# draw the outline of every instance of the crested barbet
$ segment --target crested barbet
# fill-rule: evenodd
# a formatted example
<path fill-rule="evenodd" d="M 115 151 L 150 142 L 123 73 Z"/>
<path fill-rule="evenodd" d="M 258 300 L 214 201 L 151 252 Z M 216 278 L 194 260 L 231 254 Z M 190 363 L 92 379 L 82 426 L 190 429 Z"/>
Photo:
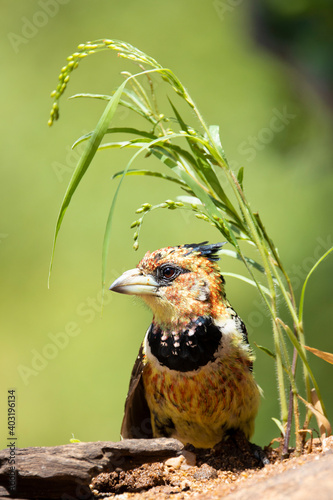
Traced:
<path fill-rule="evenodd" d="M 227 300 L 224 288 L 225 281 L 216 262 L 222 244 L 197 243 L 165 248 L 146 254 L 136 268 L 125 272 L 111 285 L 110 290 L 121 293 L 140 296 L 152 310 L 153 318 L 145 336 L 132 372 L 121 431 L 122 438 L 174 437 L 184 444 L 190 444 L 197 448 L 210 448 L 225 439 L 231 432 L 241 430 L 249 440 L 254 431 L 254 423 L 260 401 L 260 390 L 254 379 L 252 371 L 253 355 L 249 345 L 245 325 Z"/>

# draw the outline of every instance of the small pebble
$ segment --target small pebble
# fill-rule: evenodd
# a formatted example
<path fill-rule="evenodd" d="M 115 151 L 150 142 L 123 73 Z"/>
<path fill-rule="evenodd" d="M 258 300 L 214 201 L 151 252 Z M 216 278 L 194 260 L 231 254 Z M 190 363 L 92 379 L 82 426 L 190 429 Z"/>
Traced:
<path fill-rule="evenodd" d="M 200 468 L 193 476 L 196 480 L 213 479 L 217 478 L 218 476 L 217 471 L 212 467 L 206 464 L 203 464 Z"/>
<path fill-rule="evenodd" d="M 179 469 L 185 460 L 185 456 L 181 455 L 177 457 L 172 457 L 168 459 L 164 462 L 166 466 L 171 467 L 176 470 Z"/>
<path fill-rule="evenodd" d="M 333 436 L 331 436 L 324 438 L 322 441 L 322 450 L 324 453 L 332 449 L 333 449 Z"/>

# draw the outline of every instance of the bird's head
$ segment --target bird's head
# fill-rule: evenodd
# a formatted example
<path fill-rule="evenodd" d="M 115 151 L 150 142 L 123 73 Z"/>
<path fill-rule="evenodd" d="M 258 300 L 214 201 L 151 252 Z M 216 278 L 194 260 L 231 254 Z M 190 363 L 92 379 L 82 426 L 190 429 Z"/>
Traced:
<path fill-rule="evenodd" d="M 146 254 L 136 268 L 125 272 L 111 285 L 110 290 L 115 292 L 140 296 L 152 310 L 154 315 L 153 321 L 163 326 L 172 327 L 184 325 L 193 319 L 202 316 L 208 316 L 217 317 L 223 313 L 224 286 L 224 281 L 216 262 L 219 258 L 216 253 L 222 248 L 222 243 L 208 245 L 206 241 L 199 244 L 182 245 L 177 247 L 168 247 Z"/>

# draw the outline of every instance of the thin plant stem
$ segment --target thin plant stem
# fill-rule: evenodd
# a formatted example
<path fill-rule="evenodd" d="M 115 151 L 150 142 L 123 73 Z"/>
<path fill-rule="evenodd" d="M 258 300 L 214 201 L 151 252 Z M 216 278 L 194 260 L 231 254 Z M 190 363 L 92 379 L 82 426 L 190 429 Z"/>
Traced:
<path fill-rule="evenodd" d="M 254 222 L 252 214 L 249 213 L 248 207 L 245 203 L 244 198 L 240 193 L 237 187 L 232 181 L 232 177 L 228 171 L 228 176 L 231 180 L 230 184 L 232 186 L 244 217 L 247 223 L 256 246 L 259 251 L 265 271 L 266 277 L 271 295 L 272 320 L 274 344 L 276 352 L 276 358 L 278 385 L 282 420 L 286 422 L 288 412 L 285 391 L 285 387 L 281 352 L 279 340 L 279 329 L 275 320 L 277 317 L 276 294 L 274 284 L 270 270 L 268 255 L 268 251 L 263 244 Z"/>
<path fill-rule="evenodd" d="M 289 445 L 291 430 L 293 410 L 294 408 L 294 396 L 291 384 L 290 386 L 289 399 L 288 412 L 288 416 L 285 435 L 284 437 L 284 441 L 282 453 L 282 457 L 286 457 L 288 454 Z M 293 376 L 295 376 L 297 359 L 297 351 L 295 347 L 293 353 L 292 370 Z"/>

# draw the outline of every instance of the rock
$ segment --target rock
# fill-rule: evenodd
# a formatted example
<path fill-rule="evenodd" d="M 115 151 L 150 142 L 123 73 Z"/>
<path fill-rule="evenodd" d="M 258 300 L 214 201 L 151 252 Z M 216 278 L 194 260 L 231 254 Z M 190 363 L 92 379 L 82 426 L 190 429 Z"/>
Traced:
<path fill-rule="evenodd" d="M 179 454 L 183 449 L 183 445 L 175 439 L 161 438 L 157 439 L 130 439 L 117 442 L 107 442 L 79 443 L 53 447 L 19 448 L 15 449 L 16 489 L 12 491 L 9 490 L 9 481 L 12 473 L 11 466 L 8 461 L 9 455 L 9 449 L 0 451 L 0 494 L 4 497 L 8 496 L 33 499 L 38 498 L 59 499 L 72 495 L 76 498 L 88 498 L 91 493 L 89 488 L 92 478 L 103 472 L 115 471 L 119 466 L 123 470 L 132 469 L 145 463 L 150 463 L 163 460 Z"/>
<path fill-rule="evenodd" d="M 272 500 L 284 500 L 287 498 L 293 500 L 311 500 L 315 499 L 326 500 L 331 500 L 333 497 L 333 454 L 326 454 L 318 455 L 315 459 L 304 464 L 304 465 L 287 470 L 279 474 L 269 477 L 265 480 L 256 482 L 253 484 L 249 483 L 244 487 L 233 493 L 222 497 L 226 500 L 257 500 L 261 498 Z M 218 487 L 215 492 L 218 498 L 219 492 Z M 207 500 L 212 497 L 202 497 L 202 499 L 207 498 Z"/>

